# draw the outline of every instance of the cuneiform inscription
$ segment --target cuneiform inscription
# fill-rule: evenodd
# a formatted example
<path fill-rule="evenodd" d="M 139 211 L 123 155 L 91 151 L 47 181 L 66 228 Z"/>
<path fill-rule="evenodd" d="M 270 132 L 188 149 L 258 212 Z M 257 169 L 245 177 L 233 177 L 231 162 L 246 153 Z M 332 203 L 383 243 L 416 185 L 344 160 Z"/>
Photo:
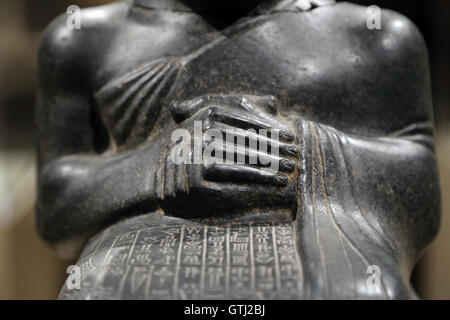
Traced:
<path fill-rule="evenodd" d="M 79 263 L 83 271 L 82 275 L 85 293 L 89 298 L 112 299 L 253 299 L 293 299 L 301 297 L 301 267 L 295 245 L 295 232 L 292 223 L 270 225 L 257 225 L 247 224 L 216 226 L 178 226 L 150 228 L 134 231 L 116 236 L 110 241 L 100 241 L 96 249 Z M 71 294 L 64 287 L 61 297 Z"/>

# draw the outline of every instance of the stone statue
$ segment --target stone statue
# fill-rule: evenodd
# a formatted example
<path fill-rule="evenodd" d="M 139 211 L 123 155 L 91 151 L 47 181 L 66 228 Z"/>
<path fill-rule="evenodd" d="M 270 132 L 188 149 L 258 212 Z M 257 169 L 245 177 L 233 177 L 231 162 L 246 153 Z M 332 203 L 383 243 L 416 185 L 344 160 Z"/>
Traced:
<path fill-rule="evenodd" d="M 389 10 L 381 10 L 381 29 L 368 28 L 367 7 L 327 0 L 136 0 L 81 10 L 81 30 L 69 29 L 64 15 L 54 21 L 43 36 L 39 59 L 39 87 L 37 118 L 39 141 L 39 196 L 37 206 L 38 232 L 64 257 L 77 257 L 82 282 L 77 291 L 64 286 L 60 299 L 407 299 L 416 297 L 409 280 L 414 266 L 437 233 L 440 219 L 440 192 L 434 147 L 431 98 L 427 49 L 419 32 L 409 19 Z M 232 161 L 197 161 L 193 159 L 213 146 L 212 159 L 228 156 Z M 173 138 L 176 131 L 201 139 Z M 173 155 L 185 161 L 175 162 Z M 275 171 L 268 166 L 277 163 Z"/>

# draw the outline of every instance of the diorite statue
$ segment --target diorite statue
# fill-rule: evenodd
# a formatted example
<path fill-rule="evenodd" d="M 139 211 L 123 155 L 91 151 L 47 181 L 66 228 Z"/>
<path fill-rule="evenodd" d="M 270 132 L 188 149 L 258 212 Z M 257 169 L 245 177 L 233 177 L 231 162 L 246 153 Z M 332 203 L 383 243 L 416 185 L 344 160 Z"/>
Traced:
<path fill-rule="evenodd" d="M 235 0 L 137 0 L 81 10 L 81 30 L 68 29 L 65 15 L 53 22 L 43 37 L 39 60 L 40 83 L 37 119 L 39 130 L 39 193 L 37 218 L 40 234 L 64 256 L 77 257 L 82 279 L 79 291 L 64 287 L 60 299 L 398 299 L 416 297 L 409 281 L 414 265 L 439 229 L 440 194 L 433 137 L 432 112 L 427 51 L 418 29 L 405 17 L 387 10 L 381 11 L 381 29 L 367 28 L 367 7 L 331 1 Z M 214 144 L 213 158 L 226 155 L 234 161 L 191 161 Z M 174 139 L 174 133 L 180 131 L 192 135 L 192 149 L 179 148 L 185 139 Z M 268 170 L 269 164 L 277 163 L 277 170 Z M 185 161 L 173 161 L 176 154 Z"/>

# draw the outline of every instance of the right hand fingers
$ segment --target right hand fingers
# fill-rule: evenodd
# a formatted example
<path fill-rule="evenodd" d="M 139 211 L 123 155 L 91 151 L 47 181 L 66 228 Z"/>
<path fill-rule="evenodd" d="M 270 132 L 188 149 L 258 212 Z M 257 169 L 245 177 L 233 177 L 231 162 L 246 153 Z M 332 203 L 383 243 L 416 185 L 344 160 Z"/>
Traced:
<path fill-rule="evenodd" d="M 205 121 L 205 128 L 211 128 L 214 122 L 219 123 L 240 129 L 260 131 L 261 130 L 267 130 L 271 137 L 278 138 L 286 142 L 293 142 L 295 139 L 295 135 L 283 125 L 274 120 L 264 119 L 258 117 L 254 114 L 247 114 L 240 112 L 225 109 L 217 107 L 212 107 L 205 110 L 203 115 L 202 113 L 198 118 Z M 273 133 L 277 135 L 272 135 Z"/>
<path fill-rule="evenodd" d="M 261 168 L 269 168 L 273 171 L 293 172 L 296 166 L 296 162 L 290 159 L 277 156 L 269 153 L 247 148 L 244 146 L 238 146 L 234 144 L 226 143 L 212 143 L 205 148 L 203 157 L 206 164 L 215 163 L 225 163 L 238 166 L 241 165 L 246 164 Z"/>
<path fill-rule="evenodd" d="M 293 157 L 298 157 L 300 152 L 298 146 L 294 144 L 290 144 L 293 136 L 284 134 L 284 132 L 276 129 L 268 129 L 266 134 L 259 134 L 255 131 L 237 128 L 218 122 L 210 122 L 206 128 L 205 126 L 206 133 L 204 138 L 208 143 L 212 138 L 210 134 L 215 135 L 219 133 L 225 140 L 238 141 L 243 144 L 242 147 L 248 147 L 249 149 L 260 150 L 262 145 L 266 146 L 265 150 L 274 154 L 274 150 L 278 150 L 278 154 Z M 208 134 L 208 132 L 212 133 Z"/>
<path fill-rule="evenodd" d="M 209 106 L 225 106 L 233 109 L 250 111 L 254 113 L 262 115 L 264 119 L 263 113 L 265 112 L 272 115 L 276 113 L 279 107 L 277 99 L 272 96 L 257 96 L 238 94 L 233 95 L 204 95 L 191 100 L 173 103 L 170 107 L 174 120 L 178 123 L 180 123 L 196 114 L 200 110 Z"/>
<path fill-rule="evenodd" d="M 241 183 L 270 185 L 282 187 L 287 186 L 289 179 L 287 175 L 282 173 L 273 173 L 268 171 L 245 165 L 239 165 L 213 164 L 205 166 L 204 171 L 204 176 L 206 180 L 216 182 Z"/>

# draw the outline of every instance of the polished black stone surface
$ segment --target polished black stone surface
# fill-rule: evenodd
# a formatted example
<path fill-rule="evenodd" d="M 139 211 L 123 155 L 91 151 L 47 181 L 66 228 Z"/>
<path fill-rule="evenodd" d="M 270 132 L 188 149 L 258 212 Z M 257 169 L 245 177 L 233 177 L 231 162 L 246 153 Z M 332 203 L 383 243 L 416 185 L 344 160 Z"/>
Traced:
<path fill-rule="evenodd" d="M 367 28 L 367 8 L 344 2 L 324 1 L 269 1 L 135 0 L 132 5 L 124 2 L 81 10 L 81 30 L 68 30 L 65 15 L 52 22 L 43 37 L 39 59 L 40 83 L 37 119 L 39 138 L 39 176 L 38 225 L 39 233 L 63 255 L 75 257 L 84 246 L 79 262 L 82 272 L 82 290 L 63 288 L 60 298 L 68 299 L 399 299 L 415 297 L 409 281 L 412 269 L 438 231 L 440 218 L 440 194 L 434 144 L 427 49 L 418 29 L 405 17 L 389 10 L 381 10 L 382 29 Z M 175 164 L 170 157 L 180 144 L 171 137 L 176 128 L 194 134 L 199 120 L 202 132 L 213 129 L 220 134 L 231 128 L 237 137 L 248 129 L 269 131 L 268 138 L 255 131 L 255 139 L 267 141 L 270 150 L 279 149 L 277 157 L 264 150 L 231 149 L 233 157 L 259 155 L 279 164 L 277 172 L 266 171 L 263 163 L 227 164 Z M 380 272 L 380 285 L 373 287 L 368 281 L 375 266 Z M 199 146 L 202 151 L 209 146 L 210 141 Z M 234 148 L 235 140 L 226 142 Z"/>

